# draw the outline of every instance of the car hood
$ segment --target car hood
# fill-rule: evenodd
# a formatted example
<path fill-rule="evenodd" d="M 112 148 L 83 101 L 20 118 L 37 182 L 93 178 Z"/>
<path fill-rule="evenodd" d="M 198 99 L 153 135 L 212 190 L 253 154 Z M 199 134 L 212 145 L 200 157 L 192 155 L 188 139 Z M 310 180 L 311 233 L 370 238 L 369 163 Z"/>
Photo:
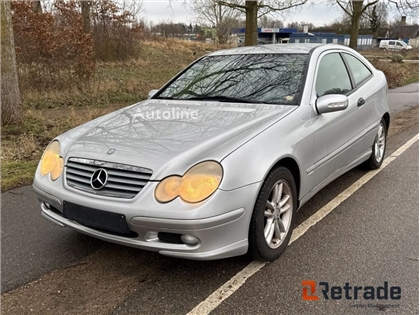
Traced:
<path fill-rule="evenodd" d="M 169 174 L 182 174 L 190 167 L 199 161 L 214 159 L 219 161 L 225 156 L 269 126 L 294 110 L 296 106 L 250 104 L 162 100 L 148 100 L 107 115 L 67 133 L 62 138 L 71 139 L 71 143 L 67 143 L 66 157 L 81 157 L 132 165 L 148 168 L 154 171 L 152 179 L 161 179 Z"/>

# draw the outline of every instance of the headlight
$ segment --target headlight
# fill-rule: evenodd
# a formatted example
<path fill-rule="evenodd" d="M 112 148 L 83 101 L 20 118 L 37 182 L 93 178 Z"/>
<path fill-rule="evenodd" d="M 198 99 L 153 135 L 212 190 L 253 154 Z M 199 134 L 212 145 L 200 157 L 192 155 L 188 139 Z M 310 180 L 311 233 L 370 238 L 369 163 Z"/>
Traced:
<path fill-rule="evenodd" d="M 204 200 L 214 193 L 217 188 L 218 188 L 222 178 L 223 172 L 221 165 L 215 162 L 205 162 L 197 165 L 193 167 L 183 176 L 179 189 L 179 194 L 182 199 L 187 202 L 194 203 Z"/>
<path fill-rule="evenodd" d="M 64 163 L 64 162 L 63 158 L 60 157 L 57 161 L 53 169 L 50 174 L 51 174 L 51 180 L 55 181 L 61 174 L 63 169 Z"/>
<path fill-rule="evenodd" d="M 160 182 L 156 189 L 155 193 L 156 199 L 160 202 L 168 202 L 178 197 L 179 193 L 179 188 L 182 178 L 183 177 L 176 176 L 172 176 L 167 178 Z"/>
<path fill-rule="evenodd" d="M 155 194 L 156 199 L 160 202 L 168 202 L 179 196 L 185 201 L 191 203 L 196 203 L 204 200 L 214 193 L 219 186 L 223 175 L 223 171 L 221 166 L 218 162 L 208 161 L 196 165 L 186 172 L 183 177 L 175 176 L 171 176 L 160 182 L 156 189 Z"/>
<path fill-rule="evenodd" d="M 58 141 L 52 141 L 48 146 L 45 151 L 41 159 L 41 174 L 44 176 L 51 173 L 51 179 L 54 181 L 59 177 L 62 171 L 64 165 L 63 158 L 60 157 L 60 145 Z"/>

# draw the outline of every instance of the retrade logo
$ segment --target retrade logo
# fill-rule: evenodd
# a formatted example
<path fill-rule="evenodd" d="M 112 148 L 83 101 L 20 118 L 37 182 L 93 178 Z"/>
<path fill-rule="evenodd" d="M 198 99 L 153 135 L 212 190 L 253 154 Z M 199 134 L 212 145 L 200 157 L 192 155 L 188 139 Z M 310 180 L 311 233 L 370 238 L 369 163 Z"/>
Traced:
<path fill-rule="evenodd" d="M 308 301 L 318 300 L 319 298 L 318 296 L 314 295 L 316 292 L 316 282 L 312 280 L 305 280 L 303 281 L 302 282 L 302 299 Z"/>
<path fill-rule="evenodd" d="M 108 180 L 108 174 L 106 170 L 101 168 L 96 171 L 95 171 L 91 177 L 91 187 L 96 190 L 102 189 L 106 184 Z"/>
<path fill-rule="evenodd" d="M 397 286 L 389 286 L 388 281 L 385 281 L 381 286 L 354 286 L 347 282 L 342 286 L 338 286 L 336 285 L 332 286 L 327 282 L 319 282 L 320 295 L 317 294 L 317 283 L 313 280 L 304 280 L 301 282 L 302 286 L 302 299 L 306 301 L 314 301 L 319 300 L 321 296 L 326 300 L 339 300 L 343 299 L 350 300 L 400 300 L 402 293 L 401 287 Z"/>

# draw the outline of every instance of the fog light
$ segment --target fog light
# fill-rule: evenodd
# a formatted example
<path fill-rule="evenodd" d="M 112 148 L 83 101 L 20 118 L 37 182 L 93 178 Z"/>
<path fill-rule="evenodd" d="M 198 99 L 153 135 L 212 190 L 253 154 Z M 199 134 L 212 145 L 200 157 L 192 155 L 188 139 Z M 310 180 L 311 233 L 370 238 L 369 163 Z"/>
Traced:
<path fill-rule="evenodd" d="M 46 209 L 50 210 L 50 205 L 48 203 L 44 202 L 43 202 Z"/>
<path fill-rule="evenodd" d="M 199 239 L 194 236 L 190 235 L 187 235 L 185 234 L 181 236 L 181 238 L 182 242 L 183 242 L 188 245 L 197 245 L 199 243 Z"/>

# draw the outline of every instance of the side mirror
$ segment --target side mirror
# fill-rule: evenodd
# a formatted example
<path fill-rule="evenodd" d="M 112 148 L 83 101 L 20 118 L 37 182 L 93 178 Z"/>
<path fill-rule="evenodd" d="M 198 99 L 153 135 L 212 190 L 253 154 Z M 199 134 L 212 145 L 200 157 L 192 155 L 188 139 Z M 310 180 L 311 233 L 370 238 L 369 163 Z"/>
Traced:
<path fill-rule="evenodd" d="M 347 109 L 348 105 L 348 100 L 347 96 L 339 94 L 329 94 L 331 95 L 326 95 L 319 97 L 316 101 L 316 109 L 319 114 L 322 114 L 332 112 L 341 111 Z"/>
<path fill-rule="evenodd" d="M 148 99 L 152 98 L 159 90 L 153 89 L 155 90 L 151 90 L 148 94 Z"/>

